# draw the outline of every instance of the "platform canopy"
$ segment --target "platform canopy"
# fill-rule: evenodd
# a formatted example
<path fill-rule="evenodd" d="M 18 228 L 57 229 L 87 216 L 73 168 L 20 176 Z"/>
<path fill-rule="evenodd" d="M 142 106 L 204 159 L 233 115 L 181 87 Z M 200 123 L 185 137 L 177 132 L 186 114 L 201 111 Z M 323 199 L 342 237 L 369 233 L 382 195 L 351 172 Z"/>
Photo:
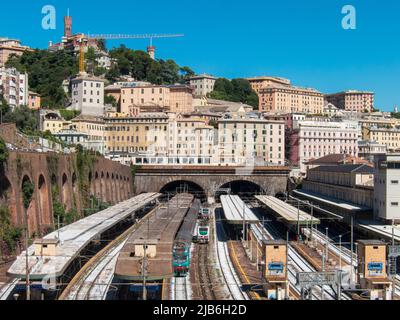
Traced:
<path fill-rule="evenodd" d="M 299 223 L 301 225 L 319 224 L 320 220 L 301 210 L 277 198 L 272 196 L 262 195 L 257 195 L 256 198 L 260 202 L 282 218 L 286 223 L 291 224 L 295 224 Z"/>
<path fill-rule="evenodd" d="M 243 224 L 243 219 L 247 223 L 255 223 L 260 222 L 258 218 L 246 204 L 241 200 L 239 196 L 233 195 L 223 195 L 220 197 L 224 213 L 227 223 L 234 224 Z"/>

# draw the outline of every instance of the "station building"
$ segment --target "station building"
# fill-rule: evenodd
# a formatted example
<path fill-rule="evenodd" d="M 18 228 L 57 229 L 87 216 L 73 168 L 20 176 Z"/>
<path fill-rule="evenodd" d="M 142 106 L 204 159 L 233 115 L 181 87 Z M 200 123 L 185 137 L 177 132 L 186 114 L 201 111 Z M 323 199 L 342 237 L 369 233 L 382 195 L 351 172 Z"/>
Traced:
<path fill-rule="evenodd" d="M 288 250 L 286 242 L 282 240 L 268 240 L 263 243 L 264 248 L 265 260 L 265 272 L 264 274 L 266 282 L 264 286 L 264 290 L 268 298 L 268 299 L 279 300 L 283 300 L 285 297 L 288 283 L 287 282 L 287 274 L 286 270 L 287 266 L 287 250 Z"/>
<path fill-rule="evenodd" d="M 386 155 L 380 155 L 375 157 L 375 169 L 373 203 L 374 207 L 374 214 L 376 218 L 390 222 L 394 220 L 395 224 L 400 222 L 400 154 L 388 154 Z"/>
<path fill-rule="evenodd" d="M 386 254 L 386 245 L 384 242 L 377 240 L 359 240 L 357 249 L 358 265 L 358 282 L 362 289 L 369 290 L 370 300 L 390 300 L 390 296 L 392 283 L 387 274 L 386 269 L 386 263 L 387 259 Z"/>

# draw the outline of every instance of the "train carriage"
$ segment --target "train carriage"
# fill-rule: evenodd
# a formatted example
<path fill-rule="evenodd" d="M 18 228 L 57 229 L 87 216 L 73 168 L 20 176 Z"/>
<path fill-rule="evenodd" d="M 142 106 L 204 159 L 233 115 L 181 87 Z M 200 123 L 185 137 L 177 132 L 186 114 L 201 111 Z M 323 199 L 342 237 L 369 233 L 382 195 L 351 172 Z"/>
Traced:
<path fill-rule="evenodd" d="M 179 277 L 182 276 L 186 276 L 189 270 L 190 266 L 190 261 L 191 257 L 190 253 L 191 245 L 197 221 L 197 213 L 199 212 L 200 204 L 200 200 L 196 199 L 193 203 L 192 207 L 189 210 L 182 224 L 178 233 L 175 238 L 173 250 L 173 267 L 175 276 Z"/>

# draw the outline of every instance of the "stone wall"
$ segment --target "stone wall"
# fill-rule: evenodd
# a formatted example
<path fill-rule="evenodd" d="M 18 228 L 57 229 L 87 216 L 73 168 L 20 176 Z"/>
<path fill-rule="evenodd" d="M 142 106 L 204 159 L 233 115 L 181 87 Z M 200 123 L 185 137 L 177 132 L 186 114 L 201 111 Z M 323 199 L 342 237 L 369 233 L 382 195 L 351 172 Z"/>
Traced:
<path fill-rule="evenodd" d="M 272 173 L 267 175 L 261 174 L 244 175 L 236 174 L 197 174 L 195 171 L 191 174 L 186 173 L 178 174 L 173 174 L 143 173 L 137 172 L 135 178 L 135 191 L 138 195 L 143 192 L 159 192 L 164 187 L 170 183 L 177 181 L 186 181 L 194 183 L 200 187 L 205 193 L 207 197 L 214 197 L 216 191 L 223 186 L 231 182 L 238 181 L 248 181 L 260 186 L 264 193 L 271 195 L 274 195 L 285 192 L 287 188 L 287 174 L 274 174 Z"/>
<path fill-rule="evenodd" d="M 17 226 L 23 226 L 25 222 L 25 217 L 23 205 L 22 184 L 27 179 L 34 184 L 34 193 L 28 211 L 28 222 L 30 234 L 43 235 L 48 230 L 56 227 L 53 215 L 53 195 L 52 190 L 57 190 L 55 201 L 60 202 L 66 211 L 73 209 L 77 212 L 78 216 L 82 217 L 84 208 L 90 205 L 90 197 L 95 197 L 101 201 L 113 204 L 132 197 L 132 181 L 130 168 L 102 157 L 93 157 L 92 164 L 83 170 L 78 166 L 76 154 L 68 155 L 53 153 L 10 151 L 8 160 L 0 170 L 0 204 L 7 206 L 10 210 L 12 222 Z"/>

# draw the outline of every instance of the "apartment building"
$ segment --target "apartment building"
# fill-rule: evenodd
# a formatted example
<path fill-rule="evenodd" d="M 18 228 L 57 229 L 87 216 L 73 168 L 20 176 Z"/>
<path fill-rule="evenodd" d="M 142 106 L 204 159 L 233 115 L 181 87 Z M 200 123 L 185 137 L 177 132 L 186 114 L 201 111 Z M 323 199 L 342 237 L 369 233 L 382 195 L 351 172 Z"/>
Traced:
<path fill-rule="evenodd" d="M 165 107 L 170 106 L 170 90 L 167 86 L 161 85 L 162 86 L 151 85 L 146 86 L 138 86 L 127 88 L 121 88 L 121 113 L 128 114 L 126 115 L 132 114 L 132 108 L 139 107 L 143 109 L 156 106 L 161 107 Z"/>
<path fill-rule="evenodd" d="M 28 74 L 19 72 L 14 68 L 6 68 L 2 67 L 4 68 L 0 68 L 0 95 L 2 95 L 11 108 L 23 105 L 28 105 L 29 90 L 28 85 Z"/>
<path fill-rule="evenodd" d="M 181 115 L 171 115 L 168 132 L 168 163 L 187 164 L 209 164 L 213 162 L 214 148 L 214 127 L 207 125 L 205 120 L 199 117 L 185 117 Z"/>
<path fill-rule="evenodd" d="M 4 67 L 8 59 L 11 55 L 16 55 L 20 56 L 21 55 L 26 51 L 33 51 L 32 49 L 27 46 L 22 46 L 20 41 L 15 39 L 1 38 L 0 39 L 0 67 Z"/>
<path fill-rule="evenodd" d="M 139 108 L 144 111 L 153 109 L 155 106 L 172 112 L 185 113 L 193 111 L 193 90 L 191 87 L 183 85 L 162 85 L 158 86 L 154 85 L 143 85 L 145 86 L 125 87 L 121 87 L 121 112 L 131 116 L 133 108 Z"/>
<path fill-rule="evenodd" d="M 123 114 L 115 117 L 104 117 L 105 127 L 104 137 L 105 147 L 105 153 L 116 155 L 133 154 L 144 157 L 149 156 L 167 156 L 167 151 L 168 123 L 169 118 L 167 114 L 163 113 L 141 113 L 133 117 L 129 117 Z"/>
<path fill-rule="evenodd" d="M 306 174 L 306 163 L 311 159 L 319 158 L 331 154 L 346 154 L 357 157 L 358 151 L 357 140 L 358 142 L 358 124 L 355 122 L 333 122 L 327 121 L 323 122 L 305 121 L 299 121 L 297 129 L 297 138 L 295 142 L 296 147 L 292 148 L 291 152 L 298 152 L 298 159 L 301 173 Z M 297 158 L 293 154 L 291 158 Z"/>
<path fill-rule="evenodd" d="M 169 85 L 170 93 L 170 109 L 169 107 L 170 112 L 179 113 L 189 113 L 194 111 L 193 102 L 193 90 L 190 86 L 184 85 Z"/>
<path fill-rule="evenodd" d="M 374 164 L 375 168 L 374 187 L 374 216 L 391 223 L 393 219 L 395 223 L 399 223 L 400 219 L 400 154 L 389 154 L 376 156 Z"/>
<path fill-rule="evenodd" d="M 259 100 L 259 112 L 274 112 L 297 113 L 301 113 L 322 114 L 324 106 L 324 98 L 323 94 L 316 90 L 311 88 L 303 88 L 286 85 L 282 85 L 274 84 L 260 89 L 258 90 Z"/>
<path fill-rule="evenodd" d="M 387 146 L 383 144 L 380 144 L 375 141 L 365 140 L 360 140 L 362 141 L 358 141 L 358 156 L 362 158 L 367 159 L 372 162 L 375 156 L 377 155 L 386 154 L 387 152 Z"/>
<path fill-rule="evenodd" d="M 276 77 L 265 76 L 261 76 L 259 77 L 247 78 L 248 82 L 249 81 L 252 88 L 258 95 L 260 91 L 260 90 L 266 87 L 277 85 L 290 86 L 291 84 L 290 80 L 284 78 Z"/>
<path fill-rule="evenodd" d="M 372 92 L 362 91 L 351 90 L 332 94 L 325 95 L 325 99 L 340 109 L 348 111 L 361 112 L 372 112 L 374 108 L 374 93 Z"/>
<path fill-rule="evenodd" d="M 29 90 L 28 97 L 28 107 L 31 109 L 36 110 L 40 109 L 41 105 L 41 96 L 37 93 L 30 91 Z"/>
<path fill-rule="evenodd" d="M 190 78 L 189 81 L 189 85 L 193 88 L 195 97 L 199 97 L 208 96 L 206 95 L 214 90 L 214 86 L 217 79 L 217 78 L 210 75 L 205 74 L 201 74 Z"/>
<path fill-rule="evenodd" d="M 96 77 L 89 76 L 85 74 L 80 74 L 79 76 L 71 80 L 71 92 L 72 102 L 71 109 L 81 111 L 81 115 L 91 115 L 100 116 L 104 114 L 104 80 Z"/>
<path fill-rule="evenodd" d="M 218 121 L 218 149 L 216 157 L 216 161 L 221 164 L 236 165 L 243 164 L 250 160 L 254 160 L 258 162 L 264 162 L 265 164 L 284 165 L 285 161 L 285 123 L 282 121 L 275 121 L 256 118 L 251 118 L 244 116 L 228 119 L 222 119 Z"/>
<path fill-rule="evenodd" d="M 105 151 L 105 144 L 104 140 L 105 124 L 105 120 L 101 117 L 86 115 L 79 115 L 79 116 L 71 120 L 71 124 L 69 126 L 70 129 L 87 135 L 85 143 L 87 148 L 91 150 L 97 151 L 104 155 Z"/>
<path fill-rule="evenodd" d="M 400 130 L 395 128 L 373 127 L 364 127 L 362 130 L 362 136 L 363 140 L 369 140 L 377 142 L 379 144 L 387 146 L 387 151 L 392 152 L 400 150 Z"/>

